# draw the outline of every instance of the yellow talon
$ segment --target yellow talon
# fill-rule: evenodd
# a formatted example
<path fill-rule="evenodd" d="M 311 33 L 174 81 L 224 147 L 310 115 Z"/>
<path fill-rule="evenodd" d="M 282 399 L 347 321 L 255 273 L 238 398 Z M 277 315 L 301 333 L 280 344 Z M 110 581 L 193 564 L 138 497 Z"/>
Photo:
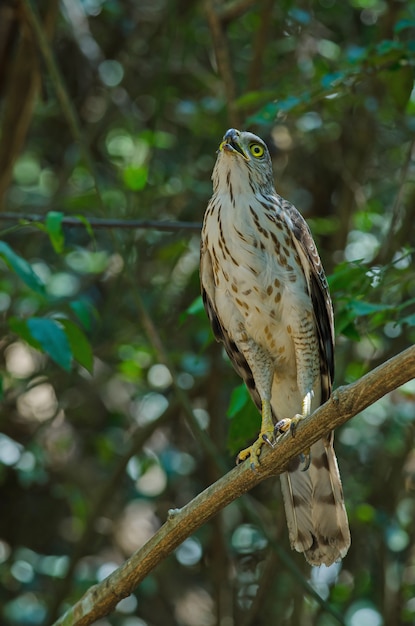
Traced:
<path fill-rule="evenodd" d="M 274 434 L 273 429 L 266 431 L 261 431 L 257 440 L 250 446 L 240 451 L 237 457 L 237 463 L 241 462 L 245 460 L 249 457 L 251 462 L 251 467 L 254 471 L 260 466 L 259 458 L 262 446 L 266 443 L 272 447 L 273 447 L 272 441 Z"/>
<path fill-rule="evenodd" d="M 274 431 L 275 435 L 279 434 L 283 434 L 289 431 L 294 438 L 298 424 L 305 416 L 297 414 L 292 418 L 286 418 L 281 420 L 275 424 Z M 301 471 L 307 471 L 310 465 L 311 459 L 310 449 L 308 447 L 304 452 L 300 454 L 300 459 L 304 466 Z"/>
<path fill-rule="evenodd" d="M 272 419 L 272 413 L 269 401 L 262 401 L 262 419 L 261 430 L 257 440 L 250 446 L 242 450 L 237 457 L 237 463 L 244 461 L 249 457 L 251 462 L 251 468 L 256 471 L 260 464 L 259 459 L 262 446 L 266 443 L 272 447 L 273 447 L 274 431 L 274 427 Z"/>

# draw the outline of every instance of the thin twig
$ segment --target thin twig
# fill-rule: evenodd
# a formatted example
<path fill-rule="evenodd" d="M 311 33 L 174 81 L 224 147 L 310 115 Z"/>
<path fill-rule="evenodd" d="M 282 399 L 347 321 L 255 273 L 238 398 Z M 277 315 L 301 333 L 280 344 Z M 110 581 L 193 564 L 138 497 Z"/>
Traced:
<path fill-rule="evenodd" d="M 270 598 L 270 588 L 277 578 L 280 567 L 278 555 L 274 550 L 267 555 L 256 594 L 249 608 L 240 611 L 240 615 L 237 622 L 239 626 L 251 626 L 256 623 L 266 601 L 267 597 Z"/>
<path fill-rule="evenodd" d="M 392 208 L 392 213 L 390 226 L 384 238 L 384 244 L 381 248 L 380 256 L 384 262 L 390 258 L 391 254 L 391 247 L 396 252 L 396 235 L 402 224 L 404 212 L 403 202 L 404 194 L 404 189 L 410 170 L 415 144 L 415 136 L 409 145 L 405 159 L 401 169 L 399 180 L 399 184 Z"/>
<path fill-rule="evenodd" d="M 225 92 L 225 97 L 227 102 L 230 124 L 236 128 L 240 127 L 239 113 L 235 105 L 236 97 L 236 85 L 233 73 L 228 43 L 224 26 L 218 15 L 215 0 L 205 0 L 205 11 L 211 34 L 219 73 Z"/>
<path fill-rule="evenodd" d="M 84 140 L 84 135 L 75 109 L 68 94 L 65 83 L 52 51 L 49 43 L 46 37 L 36 8 L 32 0 L 21 0 L 26 12 L 28 22 L 34 34 L 35 38 L 43 57 L 51 79 L 55 88 L 57 97 L 61 105 L 63 112 L 66 117 L 74 139 L 78 142 L 94 181 L 95 188 L 99 202 L 102 204 L 102 200 L 97 177 L 93 160 L 88 147 Z"/>
<path fill-rule="evenodd" d="M 74 216 L 64 216 L 61 222 L 63 226 L 78 228 L 85 228 L 85 220 L 93 229 L 152 229 L 160 231 L 175 231 L 184 230 L 194 232 L 200 232 L 202 225 L 200 222 L 146 220 L 90 218 L 86 217 L 84 219 Z M 47 215 L 22 214 L 6 212 L 0 214 L 0 221 L 25 222 L 29 223 L 34 222 L 44 223 Z"/>
<path fill-rule="evenodd" d="M 336 619 L 340 626 L 344 626 L 344 619 L 330 602 L 321 596 L 305 577 L 303 573 L 292 557 L 279 543 L 275 533 L 271 534 L 264 525 L 262 518 L 258 512 L 258 503 L 248 494 L 238 501 L 240 507 L 245 513 L 252 523 L 260 527 L 277 558 L 281 570 L 281 563 L 292 576 L 295 581 L 309 596 L 315 600 L 322 610 L 331 615 Z M 255 611 L 254 606 L 245 617 L 247 621 L 248 626 L 254 618 Z M 253 604 L 256 606 L 261 602 L 262 595 L 261 585 Z M 242 625 L 245 626 L 245 620 Z"/>
<path fill-rule="evenodd" d="M 218 7 L 217 10 L 218 17 L 224 22 L 227 22 L 238 18 L 242 15 L 253 6 L 255 5 L 257 0 L 232 0 L 225 4 Z"/>
<path fill-rule="evenodd" d="M 7 43 L 7 32 L 10 36 L 15 27 L 15 33 L 12 38 L 16 37 L 16 46 L 8 50 L 8 57 L 3 59 L 3 67 L 7 69 L 7 85 L 3 82 L 1 86 L 2 90 L 0 160 L 0 202 L 3 209 L 4 196 L 10 185 L 14 165 L 23 148 L 32 119 L 36 98 L 41 88 L 40 56 L 30 30 L 24 20 L 19 3 L 0 2 L 1 13 L 0 18 L 0 48 Z M 59 10 L 59 0 L 49 0 L 42 3 L 43 14 L 42 19 L 45 38 L 50 39 L 54 30 Z M 6 30 L 9 24 L 11 31 Z"/>
<path fill-rule="evenodd" d="M 412 346 L 375 369 L 354 383 L 336 390 L 328 401 L 308 418 L 301 421 L 294 438 L 287 434 L 278 441 L 273 449 L 267 447 L 261 454 L 260 472 L 252 472 L 249 459 L 232 470 L 197 496 L 180 510 L 172 512 L 167 521 L 149 541 L 106 579 L 88 590 L 83 597 L 56 622 L 54 626 L 86 626 L 111 612 L 119 601 L 131 594 L 138 584 L 169 554 L 189 536 L 230 503 L 267 478 L 285 471 L 290 460 L 336 427 L 342 424 L 386 394 L 415 377 L 415 346 Z"/>
<path fill-rule="evenodd" d="M 136 287 L 133 291 L 138 310 L 139 318 L 149 340 L 156 352 L 159 359 L 168 369 L 172 378 L 172 383 L 176 397 L 180 404 L 184 412 L 187 421 L 192 431 L 196 436 L 205 451 L 211 459 L 219 472 L 226 471 L 226 466 L 215 445 L 206 433 L 200 426 L 194 414 L 192 406 L 187 395 L 180 386 L 177 381 L 177 375 L 174 367 L 165 349 L 162 341 L 156 327 L 151 318 Z"/>
<path fill-rule="evenodd" d="M 261 86 L 261 77 L 263 77 L 263 61 L 269 47 L 268 42 L 273 27 L 272 16 L 272 12 L 275 4 L 273 0 L 263 0 L 260 15 L 260 21 L 259 26 L 256 32 L 252 48 L 252 58 L 248 71 L 247 92 L 258 91 Z"/>

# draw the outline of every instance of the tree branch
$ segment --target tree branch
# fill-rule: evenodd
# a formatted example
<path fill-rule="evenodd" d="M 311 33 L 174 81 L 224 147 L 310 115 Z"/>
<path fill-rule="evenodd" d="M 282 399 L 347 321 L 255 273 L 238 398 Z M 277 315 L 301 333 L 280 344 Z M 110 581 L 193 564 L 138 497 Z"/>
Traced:
<path fill-rule="evenodd" d="M 144 444 L 154 432 L 158 428 L 169 420 L 173 421 L 177 403 L 169 405 L 165 412 L 155 420 L 142 427 L 138 426 L 129 433 L 130 443 L 126 451 L 119 459 L 107 481 L 102 486 L 97 488 L 97 494 L 91 505 L 83 531 L 73 550 L 64 578 L 57 580 L 53 591 L 51 604 L 48 614 L 48 621 L 55 621 L 59 613 L 59 608 L 71 589 L 73 573 L 80 559 L 86 552 L 94 536 L 95 526 L 94 522 L 103 514 L 111 501 L 112 496 L 124 477 L 127 465 L 131 458 L 141 450 Z"/>
<path fill-rule="evenodd" d="M 210 30 L 218 68 L 219 75 L 221 77 L 228 108 L 229 121 L 232 126 L 239 128 L 240 124 L 239 113 L 235 105 L 236 95 L 236 84 L 233 72 L 228 42 L 225 29 L 222 21 L 217 14 L 217 2 L 214 0 L 205 0 L 205 12 Z"/>
<path fill-rule="evenodd" d="M 193 232 L 200 232 L 202 225 L 200 222 L 184 222 L 176 221 L 120 219 L 92 218 L 85 217 L 86 221 L 95 229 L 152 229 L 162 231 L 174 231 L 185 230 Z M 24 214 L 5 212 L 0 214 L 0 221 L 23 222 L 38 222 L 42 223 L 46 220 L 46 215 Z M 85 228 L 85 220 L 74 216 L 64 216 L 61 223 L 66 227 Z"/>
<path fill-rule="evenodd" d="M 339 426 L 388 393 L 415 377 L 415 346 L 412 346 L 353 383 L 335 390 L 328 401 L 308 418 L 299 423 L 295 438 L 288 434 L 283 436 L 273 448 L 265 448 L 261 456 L 260 472 L 252 472 L 248 460 L 232 470 L 197 496 L 183 508 L 172 513 L 166 522 L 152 538 L 104 581 L 90 588 L 80 600 L 55 622 L 55 626 L 86 626 L 111 612 L 119 601 L 130 594 L 141 581 L 168 555 L 189 536 L 231 502 L 267 478 L 280 474 L 285 470 L 290 459 L 299 454 L 335 427 Z"/>
<path fill-rule="evenodd" d="M 3 209 L 3 197 L 10 184 L 14 165 L 23 147 L 31 123 L 36 97 L 41 86 L 41 75 L 36 47 L 23 14 L 20 6 L 11 4 L 8 8 L 14 13 L 9 17 L 14 21 L 14 28 L 19 29 L 19 33 L 16 54 L 9 59 L 4 59 L 4 65 L 9 64 L 7 83 L 4 87 L 4 100 L 2 108 L 0 154 L 0 202 Z M 59 4 L 56 0 L 52 0 L 45 3 L 41 3 L 45 10 L 42 19 L 39 18 L 39 27 L 44 30 L 44 37 L 47 42 L 51 38 L 57 18 Z M 1 18 L 2 31 L 0 36 L 4 39 L 7 32 L 5 28 L 7 4 L 3 2 Z"/>
<path fill-rule="evenodd" d="M 175 395 L 185 415 L 187 424 L 211 465 L 216 477 L 222 475 L 227 469 L 227 464 L 214 442 L 201 427 L 195 417 L 192 406 L 187 395 L 180 387 L 177 382 L 177 374 L 170 359 L 155 325 L 144 304 L 136 285 L 132 283 L 131 287 L 134 294 L 140 321 L 143 328 L 160 361 L 168 368 L 172 377 Z M 240 507 L 252 522 L 261 527 L 269 543 L 279 559 L 295 579 L 304 592 L 314 599 L 323 609 L 337 619 L 339 624 L 343 624 L 342 618 L 328 602 L 320 596 L 304 577 L 301 571 L 294 563 L 292 558 L 277 542 L 274 534 L 270 534 L 264 527 L 262 519 L 258 515 L 258 509 L 248 496 L 238 502 Z"/>
<path fill-rule="evenodd" d="M 21 0 L 26 13 L 27 20 L 33 33 L 34 37 L 42 55 L 50 77 L 55 89 L 57 98 L 61 106 L 74 139 L 77 141 L 82 152 L 87 165 L 93 178 L 97 197 L 102 205 L 102 201 L 98 179 L 95 169 L 94 161 L 90 152 L 89 146 L 85 140 L 85 134 L 81 127 L 77 112 L 70 98 L 61 72 L 46 36 L 37 11 L 37 4 L 30 0 Z"/>
<path fill-rule="evenodd" d="M 216 10 L 219 18 L 224 22 L 226 22 L 237 19 L 240 17 L 253 6 L 254 6 L 257 0 L 232 0 L 225 4 L 218 6 Z"/>
<path fill-rule="evenodd" d="M 411 167 L 415 146 L 415 136 L 410 143 L 407 152 L 406 157 L 403 163 L 399 179 L 399 183 L 392 208 L 391 220 L 389 228 L 385 235 L 383 243 L 378 256 L 381 263 L 389 262 L 400 245 L 398 243 L 400 238 L 397 236 L 400 231 L 404 233 L 406 238 L 409 229 L 401 227 L 405 224 L 405 186 L 407 185 L 409 176 L 411 176 Z M 412 211 L 407 211 L 410 215 L 408 216 L 411 224 L 412 220 Z M 408 237 L 407 241 L 411 241 Z"/>

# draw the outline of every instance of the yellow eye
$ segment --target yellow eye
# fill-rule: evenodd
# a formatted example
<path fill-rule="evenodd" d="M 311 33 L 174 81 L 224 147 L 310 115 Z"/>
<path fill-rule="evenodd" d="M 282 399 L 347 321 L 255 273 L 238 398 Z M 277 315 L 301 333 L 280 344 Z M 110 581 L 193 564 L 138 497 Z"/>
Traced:
<path fill-rule="evenodd" d="M 261 145 L 256 143 L 252 143 L 249 145 L 249 149 L 251 153 L 254 157 L 259 158 L 263 156 L 264 154 L 264 147 Z"/>

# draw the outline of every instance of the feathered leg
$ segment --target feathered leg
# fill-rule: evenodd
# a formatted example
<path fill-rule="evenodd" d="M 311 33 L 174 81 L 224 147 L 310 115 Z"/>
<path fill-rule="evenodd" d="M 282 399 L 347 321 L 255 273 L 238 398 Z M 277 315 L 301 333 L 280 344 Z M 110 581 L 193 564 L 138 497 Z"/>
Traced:
<path fill-rule="evenodd" d="M 249 366 L 250 366 L 261 401 L 261 427 L 259 435 L 256 441 L 250 446 L 240 452 L 237 457 L 237 462 L 250 458 L 252 469 L 257 469 L 259 465 L 259 456 L 264 443 L 270 443 L 274 437 L 274 427 L 271 404 L 271 392 L 274 373 L 274 367 L 272 359 L 267 352 L 252 340 L 247 337 L 245 333 L 241 333 L 238 343 L 238 347 L 244 355 Z"/>

